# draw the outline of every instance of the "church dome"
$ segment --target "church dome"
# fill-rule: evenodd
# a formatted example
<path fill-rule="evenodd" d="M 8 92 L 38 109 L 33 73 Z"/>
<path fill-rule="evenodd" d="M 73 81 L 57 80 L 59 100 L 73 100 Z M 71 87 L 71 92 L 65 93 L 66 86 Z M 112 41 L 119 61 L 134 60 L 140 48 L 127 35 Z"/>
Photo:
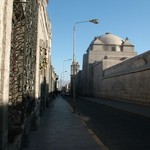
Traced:
<path fill-rule="evenodd" d="M 124 42 L 123 39 L 122 39 L 119 37 L 110 33 L 106 33 L 103 35 L 98 37 L 98 38 L 101 42 L 105 44 L 116 45 L 120 45 Z"/>

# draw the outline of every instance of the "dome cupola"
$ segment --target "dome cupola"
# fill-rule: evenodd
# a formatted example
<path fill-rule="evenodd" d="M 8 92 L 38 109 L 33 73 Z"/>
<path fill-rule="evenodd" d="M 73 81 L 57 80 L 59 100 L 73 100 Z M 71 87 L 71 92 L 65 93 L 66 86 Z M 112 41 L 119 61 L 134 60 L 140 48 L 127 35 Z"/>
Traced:
<path fill-rule="evenodd" d="M 98 37 L 99 40 L 103 43 L 109 45 L 120 45 L 124 42 L 123 39 L 122 39 L 118 36 L 114 35 L 110 33 L 106 33 L 103 35 Z"/>

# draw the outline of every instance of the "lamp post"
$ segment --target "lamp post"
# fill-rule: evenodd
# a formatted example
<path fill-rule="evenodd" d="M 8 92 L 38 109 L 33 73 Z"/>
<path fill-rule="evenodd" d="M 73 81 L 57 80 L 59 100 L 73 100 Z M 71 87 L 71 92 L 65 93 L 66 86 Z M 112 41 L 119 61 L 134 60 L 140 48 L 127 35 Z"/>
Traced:
<path fill-rule="evenodd" d="M 76 65 L 75 60 L 75 33 L 76 25 L 80 23 L 85 23 L 90 22 L 96 24 L 100 23 L 99 22 L 99 20 L 97 19 L 92 19 L 85 21 L 75 22 L 74 26 L 73 27 L 73 59 L 72 63 L 73 67 L 72 78 L 72 82 L 73 86 L 72 84 L 73 99 L 73 111 L 75 114 L 76 111 L 76 109 L 75 100 L 76 102 L 75 97 L 75 72 L 76 74 L 75 69 L 75 63 Z"/>
<path fill-rule="evenodd" d="M 73 59 L 66 59 L 68 60 L 64 60 L 63 63 L 63 77 L 62 82 L 63 80 L 62 85 L 64 82 L 64 76 L 65 70 L 64 72 L 65 68 L 65 65 L 64 65 L 66 61 L 69 61 Z"/>

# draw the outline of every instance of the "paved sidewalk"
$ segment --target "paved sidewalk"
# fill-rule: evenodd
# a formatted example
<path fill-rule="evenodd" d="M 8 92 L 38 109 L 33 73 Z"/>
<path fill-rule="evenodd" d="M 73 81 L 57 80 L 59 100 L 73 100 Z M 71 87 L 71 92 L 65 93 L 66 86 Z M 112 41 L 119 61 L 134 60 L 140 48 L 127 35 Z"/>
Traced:
<path fill-rule="evenodd" d="M 79 97 L 83 99 L 83 100 L 87 100 L 102 104 L 107 105 L 111 107 L 112 107 L 122 110 L 132 113 L 143 116 L 149 118 L 150 118 L 150 106 L 143 105 L 132 103 L 123 102 L 123 101 L 112 100 L 101 98 L 84 97 L 83 97 Z"/>
<path fill-rule="evenodd" d="M 105 146 L 101 143 L 99 139 L 98 138 L 96 143 L 96 139 L 93 133 L 88 131 L 87 127 L 83 124 L 79 118 L 73 113 L 72 112 L 70 107 L 65 100 L 63 100 L 59 95 L 51 104 L 50 108 L 46 110 L 46 111 L 41 119 L 39 129 L 36 131 L 31 132 L 31 136 L 30 134 L 29 139 L 28 147 L 22 149 L 25 150 L 106 150 Z"/>

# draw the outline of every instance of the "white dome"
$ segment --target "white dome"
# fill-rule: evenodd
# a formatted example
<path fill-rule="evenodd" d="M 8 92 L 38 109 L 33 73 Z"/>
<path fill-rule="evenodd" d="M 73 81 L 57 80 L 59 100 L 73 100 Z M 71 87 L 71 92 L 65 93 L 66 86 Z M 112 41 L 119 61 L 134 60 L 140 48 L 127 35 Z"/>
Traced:
<path fill-rule="evenodd" d="M 106 44 L 117 45 L 121 45 L 123 43 L 123 39 L 122 39 L 119 37 L 110 33 L 106 33 L 106 34 L 98 37 L 98 38 L 102 43 Z"/>

